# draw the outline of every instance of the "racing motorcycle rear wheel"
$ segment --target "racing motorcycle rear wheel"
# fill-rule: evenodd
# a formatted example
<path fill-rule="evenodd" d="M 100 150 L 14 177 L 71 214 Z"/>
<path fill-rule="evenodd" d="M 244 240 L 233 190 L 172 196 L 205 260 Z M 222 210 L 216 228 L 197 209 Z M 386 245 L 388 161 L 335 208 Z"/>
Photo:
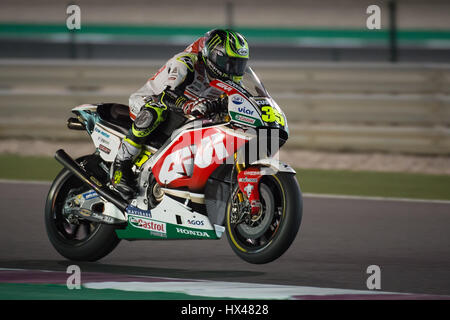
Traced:
<path fill-rule="evenodd" d="M 89 187 L 84 184 L 67 169 L 64 168 L 55 179 L 49 191 L 46 202 L 45 211 L 45 223 L 48 237 L 53 246 L 61 255 L 70 260 L 79 261 L 96 261 L 102 258 L 108 254 L 117 246 L 120 241 L 115 232 L 115 226 L 97 223 L 82 219 L 70 219 L 63 214 L 63 208 L 67 199 L 77 194 L 88 191 Z M 96 155 L 92 155 L 79 158 L 75 161 L 79 163 L 84 162 L 91 167 L 96 165 L 99 161 Z"/>
<path fill-rule="evenodd" d="M 270 262 L 280 257 L 290 246 L 294 240 L 300 227 L 302 215 L 302 197 L 300 188 L 294 174 L 280 172 L 276 174 L 265 176 L 261 179 L 259 187 L 262 208 L 259 214 L 255 216 L 249 214 L 244 214 L 237 195 L 239 191 L 237 185 L 227 205 L 226 220 L 226 231 L 228 240 L 234 252 L 241 258 L 249 263 L 258 264 L 262 264 Z"/>

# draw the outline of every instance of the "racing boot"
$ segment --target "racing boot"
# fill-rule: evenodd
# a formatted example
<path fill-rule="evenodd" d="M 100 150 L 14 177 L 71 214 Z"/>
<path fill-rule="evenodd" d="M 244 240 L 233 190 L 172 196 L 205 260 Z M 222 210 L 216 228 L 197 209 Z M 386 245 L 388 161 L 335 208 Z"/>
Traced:
<path fill-rule="evenodd" d="M 135 193 L 136 187 L 136 178 L 131 168 L 132 168 L 134 161 L 141 151 L 141 146 L 130 139 L 126 137 L 122 142 L 115 160 L 113 166 L 113 177 L 112 182 L 115 189 L 120 193 L 127 198 L 131 197 Z"/>

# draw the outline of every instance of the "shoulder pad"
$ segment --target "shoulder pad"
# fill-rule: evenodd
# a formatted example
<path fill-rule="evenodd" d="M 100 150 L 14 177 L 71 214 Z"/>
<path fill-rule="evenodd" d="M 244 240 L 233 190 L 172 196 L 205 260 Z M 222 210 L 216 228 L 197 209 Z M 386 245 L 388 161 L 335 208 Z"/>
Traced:
<path fill-rule="evenodd" d="M 183 53 L 176 56 L 175 57 L 176 61 L 178 61 L 182 63 L 187 67 L 189 71 L 193 72 L 194 70 L 194 66 L 198 59 L 196 54 L 187 53 Z"/>

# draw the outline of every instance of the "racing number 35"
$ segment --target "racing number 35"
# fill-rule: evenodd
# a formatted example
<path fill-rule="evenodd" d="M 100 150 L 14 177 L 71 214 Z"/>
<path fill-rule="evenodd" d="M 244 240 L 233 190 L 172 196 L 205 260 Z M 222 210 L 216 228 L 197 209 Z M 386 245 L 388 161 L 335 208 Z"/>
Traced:
<path fill-rule="evenodd" d="M 261 109 L 261 110 L 264 114 L 262 116 L 262 120 L 266 122 L 276 122 L 283 126 L 285 125 L 285 121 L 283 115 L 276 110 L 274 109 L 270 106 L 263 106 Z"/>

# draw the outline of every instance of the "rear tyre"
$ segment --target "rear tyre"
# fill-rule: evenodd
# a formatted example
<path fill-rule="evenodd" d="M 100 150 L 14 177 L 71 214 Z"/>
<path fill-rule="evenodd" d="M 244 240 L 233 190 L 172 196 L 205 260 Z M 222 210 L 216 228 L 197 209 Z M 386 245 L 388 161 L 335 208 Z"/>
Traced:
<path fill-rule="evenodd" d="M 87 220 L 79 219 L 76 224 L 68 220 L 63 214 L 63 206 L 70 194 L 74 190 L 79 193 L 89 190 L 89 187 L 84 184 L 68 170 L 64 168 L 55 179 L 49 191 L 46 202 L 45 211 L 45 222 L 47 234 L 50 241 L 54 247 L 61 255 L 70 260 L 77 261 L 96 261 L 102 258 L 108 254 L 118 245 L 120 241 L 115 232 L 116 227 L 114 226 L 92 222 Z M 99 161 L 97 157 L 93 155 L 83 157 L 76 160 L 79 163 L 83 161 L 89 162 L 89 167 Z"/>
<path fill-rule="evenodd" d="M 302 197 L 300 188 L 294 174 L 279 172 L 277 174 L 263 177 L 260 182 L 260 189 L 261 201 L 263 209 L 259 217 L 253 220 L 236 222 L 236 216 L 238 213 L 233 208 L 238 201 L 237 192 L 239 191 L 237 185 L 227 207 L 226 218 L 226 231 L 228 240 L 234 252 L 241 258 L 249 263 L 258 264 L 268 263 L 280 257 L 290 246 L 294 240 L 300 227 L 302 216 Z"/>

